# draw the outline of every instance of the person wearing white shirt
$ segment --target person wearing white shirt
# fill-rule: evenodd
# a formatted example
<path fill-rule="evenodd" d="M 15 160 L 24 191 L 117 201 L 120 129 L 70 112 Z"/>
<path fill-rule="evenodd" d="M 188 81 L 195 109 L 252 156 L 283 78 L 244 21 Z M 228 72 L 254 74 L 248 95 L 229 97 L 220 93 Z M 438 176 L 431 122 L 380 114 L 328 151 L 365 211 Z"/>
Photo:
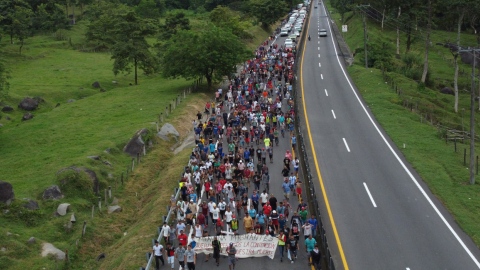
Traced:
<path fill-rule="evenodd" d="M 163 235 L 164 241 L 166 244 L 169 240 L 169 233 L 170 227 L 165 223 L 164 223 L 162 228 L 163 230 Z"/>
<path fill-rule="evenodd" d="M 263 207 L 267 202 L 269 198 L 268 197 L 268 193 L 266 193 L 265 189 L 261 195 L 260 195 L 262 206 Z"/>
<path fill-rule="evenodd" d="M 231 222 L 233 214 L 233 213 L 230 209 L 230 207 L 227 207 L 227 209 L 225 213 L 225 219 L 224 219 L 228 225 L 229 228 L 231 228 Z"/>
<path fill-rule="evenodd" d="M 206 163 L 206 166 L 208 170 L 212 165 L 212 163 L 209 159 Z"/>
<path fill-rule="evenodd" d="M 213 204 L 213 208 L 210 212 L 212 216 L 212 220 L 215 226 L 216 226 L 217 221 L 219 218 L 220 209 L 216 207 L 216 204 Z"/>
<path fill-rule="evenodd" d="M 156 269 L 159 270 L 160 268 L 159 261 L 162 261 L 162 265 L 164 265 L 164 260 L 162 254 L 163 256 L 163 246 L 158 243 L 158 241 L 155 241 L 155 245 L 153 247 L 153 254 L 155 258 L 156 265 Z"/>
<path fill-rule="evenodd" d="M 219 203 L 218 206 L 218 207 L 220 211 L 221 219 L 224 219 L 224 217 L 226 209 L 226 204 L 223 200 L 223 198 L 222 198 Z"/>

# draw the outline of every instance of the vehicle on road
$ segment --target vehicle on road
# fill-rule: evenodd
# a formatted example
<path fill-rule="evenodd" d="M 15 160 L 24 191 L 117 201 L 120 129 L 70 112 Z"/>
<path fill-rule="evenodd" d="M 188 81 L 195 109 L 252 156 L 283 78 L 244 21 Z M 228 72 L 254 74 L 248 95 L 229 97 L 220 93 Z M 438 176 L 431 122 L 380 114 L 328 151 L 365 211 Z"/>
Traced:
<path fill-rule="evenodd" d="M 290 39 L 286 39 L 285 41 L 285 45 L 289 44 L 293 44 L 293 41 Z"/>
<path fill-rule="evenodd" d="M 300 32 L 302 31 L 302 27 L 300 26 L 296 26 L 295 29 L 296 30 Z"/>
<path fill-rule="evenodd" d="M 316 4 L 314 7 L 315 8 L 317 8 Z"/>
<path fill-rule="evenodd" d="M 326 37 L 327 36 L 327 32 L 326 29 L 320 29 L 319 32 L 319 37 Z"/>
<path fill-rule="evenodd" d="M 288 30 L 286 29 L 281 29 L 280 36 L 287 36 L 288 34 Z"/>
<path fill-rule="evenodd" d="M 300 36 L 300 32 L 295 30 L 294 33 L 297 37 Z"/>
<path fill-rule="evenodd" d="M 289 38 L 293 41 L 295 41 L 297 37 L 298 36 L 294 33 L 293 33 L 289 35 Z"/>

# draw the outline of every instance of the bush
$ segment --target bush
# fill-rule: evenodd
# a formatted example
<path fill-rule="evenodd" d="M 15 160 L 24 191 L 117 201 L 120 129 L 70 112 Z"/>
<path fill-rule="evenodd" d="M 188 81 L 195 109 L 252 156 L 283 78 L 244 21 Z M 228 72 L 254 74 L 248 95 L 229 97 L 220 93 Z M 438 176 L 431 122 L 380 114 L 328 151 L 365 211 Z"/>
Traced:
<path fill-rule="evenodd" d="M 368 59 L 367 63 L 369 67 L 382 68 L 388 71 L 393 70 L 393 58 L 390 52 L 393 49 L 391 44 L 381 41 L 376 42 L 369 42 L 367 45 L 368 51 L 367 55 Z M 364 52 L 364 48 L 356 48 L 356 54 L 360 54 L 360 62 L 362 66 L 365 61 Z"/>
<path fill-rule="evenodd" d="M 62 191 L 67 198 L 76 198 L 76 197 L 88 200 L 93 202 L 97 201 L 93 192 L 93 185 L 92 181 L 86 173 L 82 171 L 78 172 L 75 170 L 66 170 L 57 175 L 57 179 L 60 184 Z"/>

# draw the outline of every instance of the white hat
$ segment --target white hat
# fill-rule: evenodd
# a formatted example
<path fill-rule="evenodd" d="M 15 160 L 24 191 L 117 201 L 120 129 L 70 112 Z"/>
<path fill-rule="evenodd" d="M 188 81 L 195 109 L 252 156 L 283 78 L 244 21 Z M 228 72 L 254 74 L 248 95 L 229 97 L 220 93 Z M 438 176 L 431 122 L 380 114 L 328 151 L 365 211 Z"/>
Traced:
<path fill-rule="evenodd" d="M 274 211 L 273 209 L 273 213 L 276 213 L 275 209 Z"/>

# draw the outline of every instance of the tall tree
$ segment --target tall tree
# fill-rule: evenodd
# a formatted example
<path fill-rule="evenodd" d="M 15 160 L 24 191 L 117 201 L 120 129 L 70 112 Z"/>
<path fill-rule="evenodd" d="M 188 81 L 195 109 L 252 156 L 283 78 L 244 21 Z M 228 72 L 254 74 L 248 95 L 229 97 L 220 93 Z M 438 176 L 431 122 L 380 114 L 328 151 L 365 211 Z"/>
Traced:
<path fill-rule="evenodd" d="M 161 26 L 162 31 L 161 29 L 162 35 L 158 37 L 160 38 L 158 39 L 168 39 L 170 38 L 178 32 L 176 31 L 183 30 L 188 30 L 191 28 L 189 19 L 185 16 L 185 13 L 180 11 L 181 12 L 175 12 L 167 14 L 165 21 L 165 25 Z"/>
<path fill-rule="evenodd" d="M 31 9 L 28 3 L 22 0 L 3 0 L 1 1 L 0 2 L 0 17 L 2 18 L 0 21 L 0 25 L 1 25 L 4 32 L 10 36 L 10 43 L 13 44 L 14 33 L 13 32 L 13 20 L 15 17 L 16 8 L 19 7 L 27 9 Z"/>
<path fill-rule="evenodd" d="M 424 68 L 422 76 L 421 82 L 425 83 L 427 77 L 428 67 L 428 57 L 430 42 L 430 35 L 432 19 L 432 0 L 427 0 L 428 4 L 428 15 L 427 30 L 427 34 L 425 44 L 425 49 L 424 64 Z"/>
<path fill-rule="evenodd" d="M 22 7 L 17 5 L 14 10 L 15 11 L 12 15 L 12 19 L 11 32 L 14 38 L 17 38 L 20 42 L 19 54 L 21 54 L 24 44 L 24 40 L 28 38 L 31 32 L 31 28 L 32 22 L 31 18 L 34 12 L 29 8 Z"/>
<path fill-rule="evenodd" d="M 89 5 L 93 3 L 93 0 L 77 0 L 77 2 L 80 7 L 81 15 L 82 20 L 84 16 L 84 14 L 83 10 L 84 6 Z"/>
<path fill-rule="evenodd" d="M 162 72 L 165 77 L 170 78 L 182 77 L 188 79 L 205 77 L 210 88 L 214 80 L 219 80 L 224 76 L 228 76 L 236 71 L 236 65 L 248 59 L 252 54 L 240 40 L 240 39 L 229 31 L 209 23 L 204 29 L 200 31 L 186 30 L 180 31 L 165 43 L 162 58 Z"/>
<path fill-rule="evenodd" d="M 233 34 L 243 39 L 252 38 L 253 36 L 248 32 L 252 24 L 248 21 L 242 21 L 238 13 L 234 11 L 227 7 L 219 6 L 210 12 L 209 17 L 210 21 L 219 27 L 227 28 L 231 30 Z"/>
<path fill-rule="evenodd" d="M 137 69 L 139 68 L 147 74 L 153 73 L 156 69 L 156 57 L 150 52 L 150 45 L 146 42 L 146 37 L 155 34 L 157 30 L 155 25 L 155 21 L 148 19 L 140 19 L 134 12 L 130 12 L 124 15 L 119 15 L 114 31 L 114 35 L 116 43 L 111 47 L 112 58 L 114 61 L 113 71 L 115 75 L 122 73 L 130 73 L 133 65 L 135 77 L 135 85 L 138 85 L 138 77 Z"/>
<path fill-rule="evenodd" d="M 59 29 L 64 29 L 70 27 L 68 18 L 66 18 L 65 13 L 62 7 L 53 1 L 49 1 L 45 4 L 38 5 L 32 24 L 34 29 L 46 32 L 55 32 Z"/>
<path fill-rule="evenodd" d="M 286 3 L 282 0 L 251 0 L 251 12 L 262 24 L 265 27 L 274 23 L 278 20 L 288 12 L 289 8 Z"/>
<path fill-rule="evenodd" d="M 163 11 L 158 8 L 157 5 L 154 0 L 141 0 L 141 2 L 135 7 L 135 11 L 140 17 L 145 18 L 154 19 L 158 19 Z"/>

